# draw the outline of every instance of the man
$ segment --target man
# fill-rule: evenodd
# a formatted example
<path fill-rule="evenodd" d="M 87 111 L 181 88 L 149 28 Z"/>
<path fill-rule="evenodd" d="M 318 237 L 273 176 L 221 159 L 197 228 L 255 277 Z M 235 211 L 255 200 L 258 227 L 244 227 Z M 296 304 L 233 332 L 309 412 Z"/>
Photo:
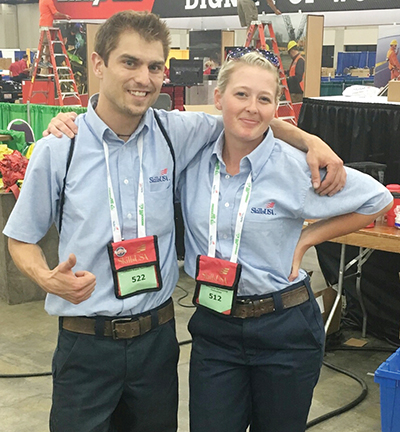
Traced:
<path fill-rule="evenodd" d="M 258 10 L 255 4 L 255 0 L 237 0 L 237 7 L 240 23 L 242 27 L 249 27 L 252 21 L 258 21 Z M 273 0 L 266 0 L 269 7 L 273 10 L 276 15 L 280 15 L 282 13 L 276 7 Z"/>
<path fill-rule="evenodd" d="M 287 50 L 292 60 L 288 73 L 288 77 L 287 79 L 289 90 L 291 97 L 293 103 L 302 102 L 304 89 L 304 82 L 305 60 L 301 55 L 299 51 L 297 43 L 294 41 L 290 41 L 287 46 Z"/>
<path fill-rule="evenodd" d="M 20 62 L 18 61 L 14 61 L 9 67 L 9 71 L 11 79 L 15 81 L 17 81 L 17 77 L 19 77 L 21 67 L 20 66 Z"/>
<path fill-rule="evenodd" d="M 39 10 L 40 14 L 39 25 L 40 28 L 49 28 L 53 27 L 53 19 L 63 19 L 70 20 L 71 18 L 70 16 L 62 13 L 58 11 L 54 5 L 53 0 L 39 0 Z"/>
<path fill-rule="evenodd" d="M 22 82 L 22 80 L 28 78 L 29 76 L 29 68 L 27 63 L 28 59 L 28 55 L 26 53 L 21 59 L 15 62 L 10 65 L 10 72 L 12 80 L 18 82 Z"/>
<path fill-rule="evenodd" d="M 70 20 L 71 17 L 58 11 L 54 5 L 53 0 L 39 0 L 39 10 L 40 14 L 39 23 L 40 30 L 47 30 L 53 27 L 53 23 L 54 19 L 63 19 Z M 44 45 L 42 55 L 43 53 L 43 59 L 39 59 L 40 61 L 39 66 L 43 69 L 41 73 L 48 74 L 47 68 L 51 68 L 52 66 L 50 59 L 50 53 L 48 45 L 47 36 L 45 31 L 43 42 Z M 55 49 L 61 49 L 59 46 Z"/>
<path fill-rule="evenodd" d="M 21 69 L 21 73 L 19 73 L 23 75 L 24 79 L 25 78 L 29 76 L 29 72 L 28 59 L 29 58 L 28 54 L 24 54 L 21 60 L 20 61 Z"/>
<path fill-rule="evenodd" d="M 390 44 L 390 47 L 387 53 L 388 68 L 389 68 L 391 75 L 391 80 L 396 79 L 400 76 L 400 64 L 397 55 L 398 52 L 397 47 L 397 40 L 392 40 Z"/>
<path fill-rule="evenodd" d="M 95 50 L 91 58 L 93 70 L 100 82 L 100 93 L 91 98 L 87 113 L 77 119 L 77 125 L 67 116 L 72 128 L 79 131 L 72 154 L 70 138 L 64 136 L 60 141 L 52 135 L 38 142 L 29 164 L 21 194 L 4 231 L 9 238 L 9 250 L 17 266 L 48 293 L 45 306 L 48 313 L 60 316 L 60 333 L 53 363 L 53 402 L 50 418 L 51 432 L 104 432 L 108 431 L 175 432 L 177 427 L 177 364 L 179 351 L 175 333 L 171 295 L 179 278 L 174 245 L 173 179 L 174 165 L 171 153 L 150 106 L 156 101 L 162 87 L 164 66 L 169 50 L 169 30 L 154 14 L 125 11 L 114 15 L 101 26 L 96 35 Z M 175 169 L 177 177 L 202 146 L 218 136 L 222 128 L 221 120 L 205 114 L 159 111 L 159 116 L 173 143 L 176 162 Z M 54 221 L 60 230 L 59 265 L 50 271 L 38 243 Z M 342 171 L 335 169 L 330 178 L 338 177 L 321 193 L 333 193 L 343 186 Z M 300 141 L 306 136 L 296 129 L 277 121 L 276 131 L 282 130 Z M 311 157 L 315 181 L 318 187 L 318 161 Z M 66 164 L 69 154 L 72 158 L 67 174 Z M 330 162 L 341 167 L 335 155 Z M 30 220 L 29 229 L 24 229 L 26 218 Z"/>

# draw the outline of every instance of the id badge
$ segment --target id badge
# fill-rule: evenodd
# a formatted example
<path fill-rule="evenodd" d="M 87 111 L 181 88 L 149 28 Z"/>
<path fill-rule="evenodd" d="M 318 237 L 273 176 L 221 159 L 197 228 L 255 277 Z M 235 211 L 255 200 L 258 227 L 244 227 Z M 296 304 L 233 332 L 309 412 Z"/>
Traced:
<path fill-rule="evenodd" d="M 118 299 L 122 299 L 146 292 L 157 291 L 162 288 L 162 282 L 159 261 L 159 256 L 157 236 L 148 236 L 140 238 L 120 241 L 121 242 L 110 242 L 108 245 L 108 251 L 110 259 L 114 282 L 114 286 L 115 294 Z"/>
<path fill-rule="evenodd" d="M 212 312 L 228 316 L 232 314 L 233 309 L 236 299 L 241 270 L 241 265 L 233 262 L 201 255 L 197 256 L 196 275 L 196 286 L 193 300 L 193 304 L 207 309 Z"/>

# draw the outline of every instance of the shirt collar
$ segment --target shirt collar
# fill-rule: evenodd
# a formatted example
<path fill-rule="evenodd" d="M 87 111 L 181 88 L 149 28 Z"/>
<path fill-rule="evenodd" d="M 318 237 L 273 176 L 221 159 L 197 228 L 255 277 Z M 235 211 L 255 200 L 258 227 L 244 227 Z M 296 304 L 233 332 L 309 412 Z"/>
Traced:
<path fill-rule="evenodd" d="M 98 101 L 99 94 L 95 94 L 90 98 L 86 118 L 86 122 L 88 126 L 96 136 L 98 136 L 101 140 L 105 139 L 108 144 L 117 143 L 121 143 L 122 140 L 117 136 L 97 114 L 95 110 L 97 105 Z M 142 118 L 137 128 L 129 139 L 125 144 L 132 140 L 136 140 L 138 135 L 143 131 L 149 129 L 150 119 L 152 115 L 152 109 L 148 109 Z"/>
<path fill-rule="evenodd" d="M 241 164 L 241 168 L 245 159 L 249 163 L 252 174 L 253 181 L 257 178 L 266 162 L 267 162 L 272 152 L 274 145 L 275 140 L 271 127 L 267 131 L 263 140 L 253 151 L 242 159 Z M 224 143 L 224 132 L 222 132 L 215 143 L 212 154 L 217 158 L 223 163 L 222 155 L 222 151 Z"/>

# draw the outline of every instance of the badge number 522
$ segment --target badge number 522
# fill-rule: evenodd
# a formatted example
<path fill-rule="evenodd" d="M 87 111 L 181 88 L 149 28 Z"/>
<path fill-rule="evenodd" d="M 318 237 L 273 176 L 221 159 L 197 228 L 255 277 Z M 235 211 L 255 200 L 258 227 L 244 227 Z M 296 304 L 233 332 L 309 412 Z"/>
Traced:
<path fill-rule="evenodd" d="M 120 289 L 122 295 L 125 295 L 139 291 L 143 291 L 147 289 L 153 289 L 158 286 L 158 282 L 155 267 L 153 266 L 147 266 L 143 267 L 125 270 L 127 271 L 118 272 L 118 276 Z"/>
<path fill-rule="evenodd" d="M 133 284 L 137 283 L 138 282 L 144 281 L 146 279 L 146 275 L 144 274 L 138 274 L 140 275 L 132 276 L 131 280 Z"/>

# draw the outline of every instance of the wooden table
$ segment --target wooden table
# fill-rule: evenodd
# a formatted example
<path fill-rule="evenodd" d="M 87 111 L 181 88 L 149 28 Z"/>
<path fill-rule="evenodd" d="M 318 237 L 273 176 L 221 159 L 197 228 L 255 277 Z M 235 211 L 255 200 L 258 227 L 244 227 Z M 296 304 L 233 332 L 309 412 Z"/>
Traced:
<path fill-rule="evenodd" d="M 0 142 L 11 141 L 12 139 L 11 135 L 5 134 L 0 134 Z"/>
<path fill-rule="evenodd" d="M 332 242 L 378 250 L 389 252 L 400 253 L 400 229 L 393 227 L 389 227 L 381 222 L 376 224 L 374 228 L 365 228 L 353 233 L 330 240 Z"/>
<path fill-rule="evenodd" d="M 335 312 L 339 304 L 343 290 L 344 273 L 353 265 L 357 264 L 356 279 L 356 290 L 362 311 L 363 317 L 362 332 L 362 336 L 366 337 L 367 313 L 363 301 L 361 291 L 361 284 L 362 266 L 368 259 L 375 249 L 388 252 L 400 253 L 400 229 L 393 227 L 389 227 L 382 222 L 378 222 L 373 228 L 366 228 L 328 241 L 341 244 L 341 251 L 337 289 L 337 296 L 325 324 L 325 331 L 327 332 Z M 360 247 L 358 256 L 346 264 L 345 252 L 347 245 Z M 314 221 L 305 221 L 306 225 Z"/>

